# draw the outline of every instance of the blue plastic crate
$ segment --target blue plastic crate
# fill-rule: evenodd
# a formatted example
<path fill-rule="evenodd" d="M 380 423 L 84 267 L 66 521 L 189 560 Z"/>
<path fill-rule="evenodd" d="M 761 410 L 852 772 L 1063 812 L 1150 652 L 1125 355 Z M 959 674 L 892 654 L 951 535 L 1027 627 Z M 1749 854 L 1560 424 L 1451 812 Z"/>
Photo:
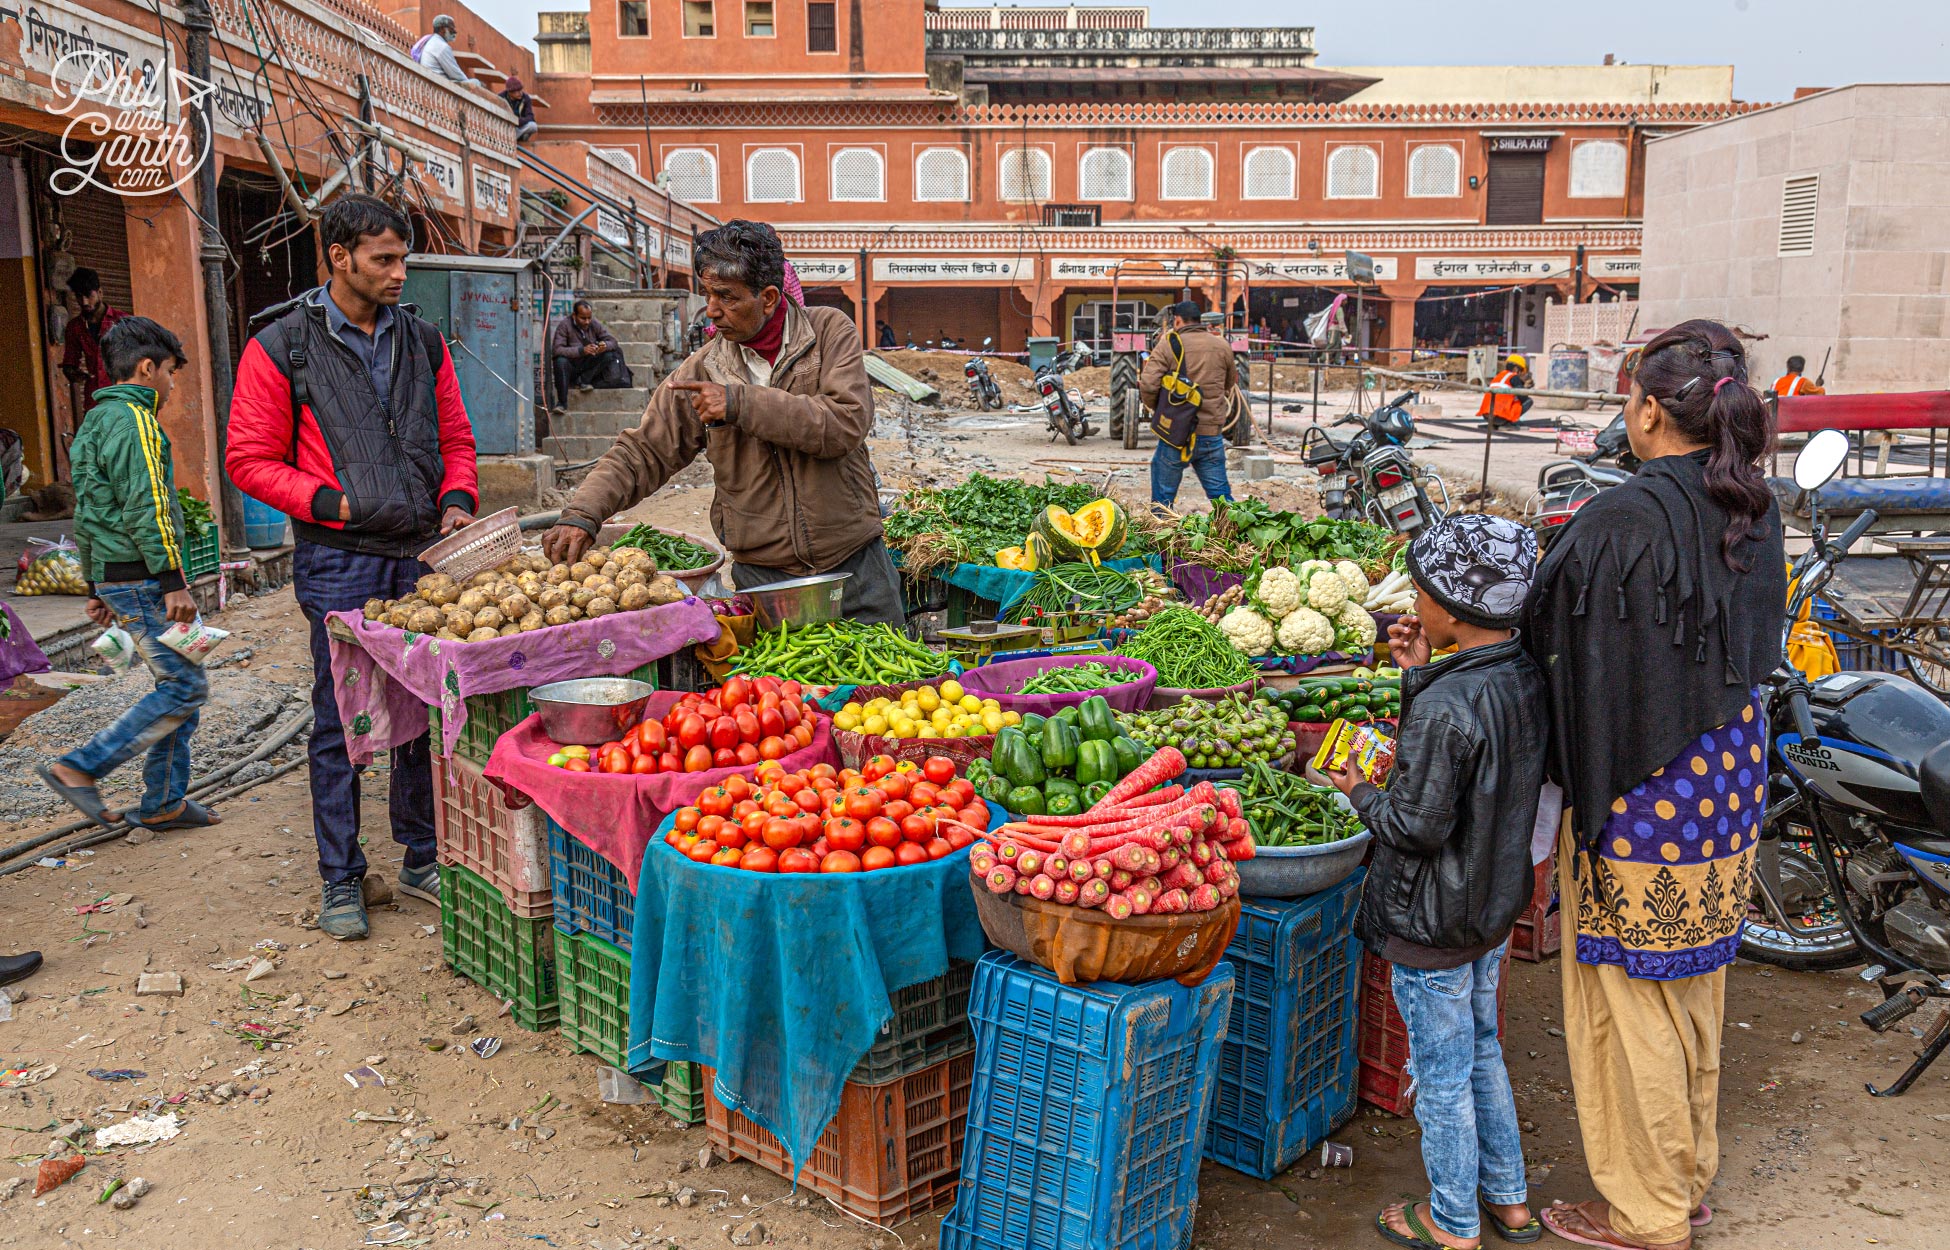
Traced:
<path fill-rule="evenodd" d="M 1216 1085 L 1219 1046 L 1227 1023 L 1235 976 L 1224 963 L 1200 986 L 1188 988 L 1171 981 L 1063 987 L 1049 972 L 1008 955 L 991 952 L 978 963 L 969 1006 L 976 1039 L 976 1073 L 956 1207 L 940 1228 L 942 1250 L 1178 1250 L 1189 1244 L 1196 1204 L 1199 1157 Z"/>
<path fill-rule="evenodd" d="M 1215 1106 L 1204 1142 L 1205 1157 L 1265 1180 L 1285 1170 L 1353 1115 L 1357 1096 L 1357 992 L 1361 946 L 1351 930 L 1364 872 L 1359 872 L 1331 890 L 1296 902 L 1267 899 L 1244 901 L 1238 929 L 1225 955 L 1236 976 L 1229 1023 L 1222 1047 Z"/>
<path fill-rule="evenodd" d="M 1864 671 L 1908 674 L 1907 658 L 1901 652 L 1860 639 L 1833 628 L 1825 628 L 1836 651 L 1839 670 L 1844 671 Z M 1831 621 L 1837 618 L 1832 606 L 1824 599 L 1817 597 L 1811 615 L 1817 621 Z"/>
<path fill-rule="evenodd" d="M 556 927 L 566 933 L 589 933 L 628 953 L 631 947 L 634 919 L 634 894 L 623 874 L 598 853 L 581 843 L 551 818 L 546 821 L 549 840 L 550 876 Z"/>

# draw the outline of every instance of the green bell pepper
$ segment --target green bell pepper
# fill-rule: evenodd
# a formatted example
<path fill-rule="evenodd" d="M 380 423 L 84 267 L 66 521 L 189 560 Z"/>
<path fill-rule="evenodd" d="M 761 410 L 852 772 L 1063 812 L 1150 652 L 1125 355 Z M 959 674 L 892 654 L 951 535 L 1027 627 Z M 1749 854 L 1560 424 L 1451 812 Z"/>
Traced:
<path fill-rule="evenodd" d="M 1007 778 L 997 774 L 992 774 L 978 785 L 978 791 L 986 802 L 1007 808 L 1007 801 L 1014 787 Z"/>
<path fill-rule="evenodd" d="M 1034 786 L 1025 785 L 1016 787 L 1010 791 L 1004 805 L 1005 809 L 1020 815 L 1037 815 L 1046 814 L 1045 796 L 1043 791 Z"/>
<path fill-rule="evenodd" d="M 1119 779 L 1116 753 L 1112 742 L 1086 739 L 1079 743 L 1075 773 L 1076 781 L 1084 787 L 1097 783 L 1113 783 Z"/>
<path fill-rule="evenodd" d="M 1074 782 L 1059 778 L 1051 778 L 1045 785 L 1043 793 L 1047 815 L 1072 815 L 1080 813 L 1084 808 L 1081 788 Z"/>
<path fill-rule="evenodd" d="M 1150 752 L 1133 738 L 1120 733 L 1111 743 L 1115 756 L 1119 778 L 1132 772 L 1149 758 Z"/>
<path fill-rule="evenodd" d="M 1081 739 L 1075 726 L 1057 716 L 1046 722 L 1041 736 L 1040 753 L 1042 763 L 1049 772 L 1073 769 L 1077 763 L 1077 749 Z"/>
<path fill-rule="evenodd" d="M 1058 710 L 1050 719 L 1064 720 L 1075 726 L 1078 722 L 1078 709 L 1076 705 L 1068 705 Z"/>
<path fill-rule="evenodd" d="M 1023 733 L 1032 740 L 1037 740 L 1047 719 L 1043 716 L 1034 713 L 1022 714 L 1021 722 L 1019 727 Z"/>
<path fill-rule="evenodd" d="M 1087 810 L 1095 806 L 1106 798 L 1113 786 L 1109 783 L 1100 782 L 1082 787 L 1082 793 L 1083 801 Z"/>
<path fill-rule="evenodd" d="M 968 763 L 962 774 L 974 785 L 979 789 L 984 781 L 993 775 L 993 768 L 988 760 L 978 757 Z"/>
<path fill-rule="evenodd" d="M 996 771 L 1014 786 L 1039 786 L 1047 775 L 1041 754 L 1040 743 L 1031 739 L 1014 727 L 1005 726 L 997 735 L 997 742 L 992 751 L 991 762 Z"/>
<path fill-rule="evenodd" d="M 1078 722 L 1082 739 L 1109 742 L 1117 736 L 1118 728 L 1109 704 L 1103 696 L 1092 695 L 1080 704 Z"/>

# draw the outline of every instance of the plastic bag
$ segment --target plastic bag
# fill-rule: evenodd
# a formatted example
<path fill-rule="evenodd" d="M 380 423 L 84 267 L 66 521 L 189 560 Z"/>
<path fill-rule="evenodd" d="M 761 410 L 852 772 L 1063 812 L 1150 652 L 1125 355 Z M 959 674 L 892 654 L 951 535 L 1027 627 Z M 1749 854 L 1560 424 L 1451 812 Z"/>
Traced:
<path fill-rule="evenodd" d="M 18 595 L 88 594 L 88 587 L 75 544 L 64 535 L 52 544 L 45 539 L 30 538 L 18 564 L 14 593 Z"/>
<path fill-rule="evenodd" d="M 128 670 L 134 663 L 137 657 L 136 645 L 132 636 L 118 624 L 106 630 L 94 640 L 92 647 L 108 665 L 111 671 L 118 673 Z"/>

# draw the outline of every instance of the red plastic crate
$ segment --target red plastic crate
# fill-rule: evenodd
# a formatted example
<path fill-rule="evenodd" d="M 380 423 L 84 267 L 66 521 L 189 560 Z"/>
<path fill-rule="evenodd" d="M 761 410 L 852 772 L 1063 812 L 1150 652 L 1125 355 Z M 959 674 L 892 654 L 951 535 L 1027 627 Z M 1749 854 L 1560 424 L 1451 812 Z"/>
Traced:
<path fill-rule="evenodd" d="M 543 813 L 533 805 L 516 811 L 507 806 L 498 788 L 485 779 L 480 765 L 458 756 L 434 759 L 435 821 L 438 863 L 466 868 L 497 888 L 513 915 L 525 919 L 553 917 L 553 902 L 548 869 L 548 841 Z"/>
<path fill-rule="evenodd" d="M 817 1140 L 808 1159 L 801 1165 L 798 1179 L 855 1216 L 883 1225 L 895 1225 L 952 1202 L 956 1193 L 974 1075 L 974 1055 L 969 1052 L 883 1085 L 867 1086 L 846 1082 L 839 1112 Z M 713 1092 L 715 1071 L 704 1067 L 705 1119 L 712 1143 L 732 1158 L 748 1160 L 778 1175 L 792 1180 L 783 1148 L 772 1134 L 719 1101 Z"/>
<path fill-rule="evenodd" d="M 1536 879 L 1531 903 L 1517 920 L 1510 941 L 1510 949 L 1513 956 L 1531 962 L 1538 962 L 1558 952 L 1561 947 L 1561 911 L 1557 894 L 1557 879 L 1554 853 L 1536 867 Z"/>
<path fill-rule="evenodd" d="M 1404 1116 L 1411 1112 L 1406 1097 L 1410 1081 L 1405 1069 L 1410 1052 L 1406 1027 L 1391 993 L 1391 964 L 1367 950 L 1362 955 L 1360 1014 L 1357 1033 L 1358 1085 L 1360 1099 L 1393 1115 Z M 1498 990 L 1498 1034 L 1502 1035 L 1510 953 L 1507 945 Z"/>

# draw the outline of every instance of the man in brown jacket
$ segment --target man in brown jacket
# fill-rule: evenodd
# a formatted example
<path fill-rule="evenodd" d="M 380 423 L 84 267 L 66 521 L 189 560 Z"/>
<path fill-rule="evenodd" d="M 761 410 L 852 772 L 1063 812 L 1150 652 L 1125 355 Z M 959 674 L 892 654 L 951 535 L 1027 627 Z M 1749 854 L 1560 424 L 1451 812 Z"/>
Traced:
<path fill-rule="evenodd" d="M 657 387 L 639 427 L 621 435 L 589 474 L 544 539 L 544 550 L 555 560 L 572 561 L 586 549 L 609 516 L 640 502 L 703 453 L 714 471 L 713 527 L 732 557 L 732 578 L 740 589 L 815 574 L 849 573 L 840 610 L 848 619 L 904 624 L 900 587 L 884 542 L 875 475 L 865 441 L 874 420 L 872 399 L 857 328 L 837 309 L 799 307 L 784 297 L 784 259 L 777 233 L 763 223 L 735 220 L 700 237 L 695 254 L 696 275 L 716 334 Z"/>
<path fill-rule="evenodd" d="M 1232 499 L 1226 470 L 1224 430 L 1235 376 L 1234 355 L 1228 343 L 1201 323 L 1198 305 L 1188 300 L 1166 309 L 1167 329 L 1160 334 L 1146 360 L 1140 379 L 1140 398 L 1145 407 L 1156 410 L 1165 375 L 1175 371 L 1199 390 L 1201 402 L 1195 437 L 1183 451 L 1159 439 L 1150 474 L 1154 507 L 1173 508 L 1187 464 L 1193 469 L 1210 500 Z"/>

